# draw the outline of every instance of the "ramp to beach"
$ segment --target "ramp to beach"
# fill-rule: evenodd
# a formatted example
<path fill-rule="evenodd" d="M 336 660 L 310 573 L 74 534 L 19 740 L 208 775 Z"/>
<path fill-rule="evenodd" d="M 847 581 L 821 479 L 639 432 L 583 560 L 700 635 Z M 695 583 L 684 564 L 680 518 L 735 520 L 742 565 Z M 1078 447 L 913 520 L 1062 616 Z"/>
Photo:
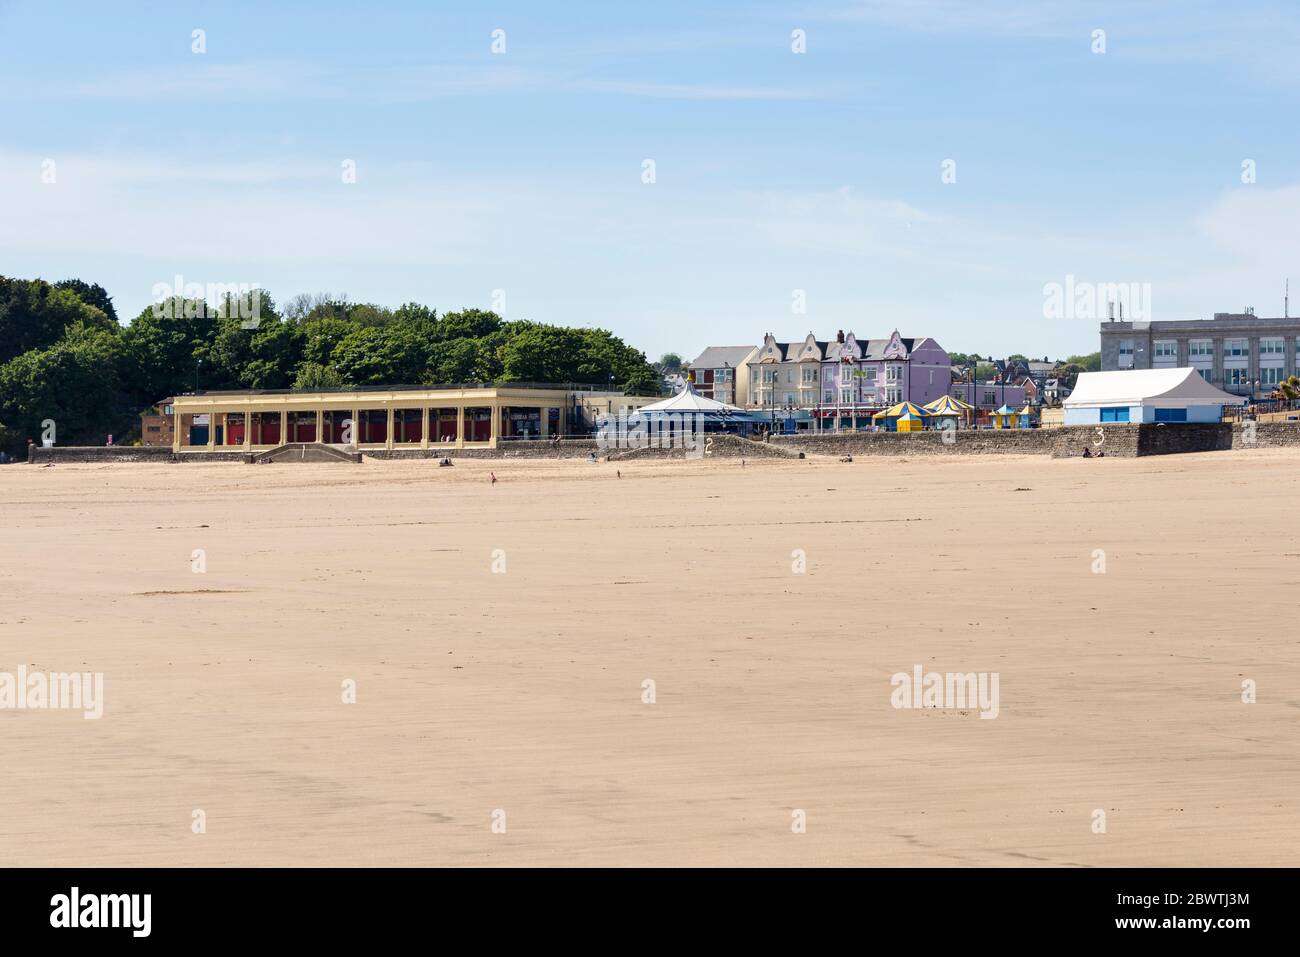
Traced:
<path fill-rule="evenodd" d="M 245 458 L 246 464 L 260 464 L 286 462 L 340 462 L 358 464 L 362 462 L 362 454 L 358 451 L 346 446 L 321 443 L 288 443 L 264 452 L 248 454 Z"/>

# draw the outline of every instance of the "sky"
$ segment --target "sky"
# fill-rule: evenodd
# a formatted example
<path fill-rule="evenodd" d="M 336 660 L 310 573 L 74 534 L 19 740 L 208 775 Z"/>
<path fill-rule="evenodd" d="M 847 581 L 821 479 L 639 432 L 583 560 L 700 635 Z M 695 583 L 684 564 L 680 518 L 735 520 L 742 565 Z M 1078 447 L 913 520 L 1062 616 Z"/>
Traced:
<path fill-rule="evenodd" d="M 151 304 L 161 283 L 246 283 L 268 289 L 277 301 L 320 291 L 390 306 L 417 300 L 444 311 L 475 305 L 514 318 L 608 329 L 654 358 L 669 350 L 691 359 L 705 347 L 853 331 L 860 337 L 931 336 L 950 351 L 1059 357 L 1096 350 L 1104 305 L 1059 316 L 1045 308 L 1050 284 L 1132 284 L 1146 293 L 1146 319 L 1191 319 L 1253 306 L 1259 315 L 1281 315 L 1285 279 L 1300 279 L 1300 6 L 1292 2 L 1053 2 L 1049 0 L 816 0 L 806 3 L 305 3 L 0 1 L 0 275 L 100 282 L 125 321 Z"/>

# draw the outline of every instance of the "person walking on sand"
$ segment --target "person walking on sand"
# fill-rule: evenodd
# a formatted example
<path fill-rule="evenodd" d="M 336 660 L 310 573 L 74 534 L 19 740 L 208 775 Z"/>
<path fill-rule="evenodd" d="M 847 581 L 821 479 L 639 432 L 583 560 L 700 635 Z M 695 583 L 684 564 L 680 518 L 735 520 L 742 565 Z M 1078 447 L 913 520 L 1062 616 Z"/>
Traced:
<path fill-rule="evenodd" d="M 495 485 L 497 483 L 497 479 L 494 472 L 490 472 L 491 485 Z"/>

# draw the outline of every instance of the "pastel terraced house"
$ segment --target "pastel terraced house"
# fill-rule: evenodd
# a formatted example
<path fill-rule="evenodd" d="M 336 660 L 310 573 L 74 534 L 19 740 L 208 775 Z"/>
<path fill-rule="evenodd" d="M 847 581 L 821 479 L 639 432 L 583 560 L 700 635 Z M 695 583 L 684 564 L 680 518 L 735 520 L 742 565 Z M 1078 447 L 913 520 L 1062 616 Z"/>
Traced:
<path fill-rule="evenodd" d="M 921 405 L 947 394 L 952 382 L 950 356 L 933 339 L 904 337 L 896 330 L 887 338 L 858 340 L 853 332 L 838 332 L 834 340 L 819 340 L 811 331 L 803 341 L 779 342 L 769 332 L 754 355 L 747 357 L 748 387 L 745 406 L 769 413 L 769 427 L 776 432 L 813 431 L 870 426 L 873 413 L 905 400 Z"/>

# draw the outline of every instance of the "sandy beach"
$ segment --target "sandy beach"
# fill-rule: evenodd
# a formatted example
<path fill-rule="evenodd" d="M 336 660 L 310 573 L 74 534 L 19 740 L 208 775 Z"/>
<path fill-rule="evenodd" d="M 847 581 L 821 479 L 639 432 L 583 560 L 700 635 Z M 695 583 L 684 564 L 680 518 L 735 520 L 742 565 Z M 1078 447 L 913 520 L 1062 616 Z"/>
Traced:
<path fill-rule="evenodd" d="M 1136 459 L 958 458 L 669 462 L 376 462 L 354 465 L 68 465 L 0 468 L 0 671 L 103 672 L 103 718 L 62 710 L 0 710 L 0 758 L 7 774 L 0 837 L 4 865 L 1292 865 L 1300 848 L 1300 656 L 1295 635 L 1300 576 L 1300 451 L 1260 450 Z M 891 675 L 923 669 L 1000 674 L 1000 709 L 994 721 L 967 710 L 892 707 Z M 1241 701 L 1246 679 L 1257 683 L 1258 702 Z"/>

